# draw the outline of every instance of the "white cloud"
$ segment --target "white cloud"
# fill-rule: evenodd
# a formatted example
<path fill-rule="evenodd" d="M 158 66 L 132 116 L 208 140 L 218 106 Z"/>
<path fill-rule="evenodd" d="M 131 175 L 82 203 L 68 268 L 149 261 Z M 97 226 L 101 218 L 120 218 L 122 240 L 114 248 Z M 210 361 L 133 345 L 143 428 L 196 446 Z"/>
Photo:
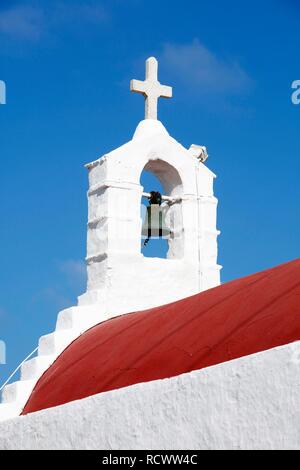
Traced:
<path fill-rule="evenodd" d="M 0 34 L 15 39 L 38 40 L 42 35 L 53 32 L 57 28 L 63 25 L 68 25 L 74 29 L 78 29 L 82 25 L 88 23 L 98 25 L 108 18 L 107 12 L 99 2 L 89 1 L 84 2 L 78 1 L 70 2 L 65 0 L 48 2 L 40 1 L 38 5 L 32 0 L 31 6 L 22 2 L 12 7 L 5 9 L 0 9 Z"/>
<path fill-rule="evenodd" d="M 55 261 L 57 272 L 56 278 L 53 282 L 51 287 L 46 287 L 41 289 L 33 296 L 32 300 L 35 304 L 39 304 L 42 310 L 45 303 L 58 310 L 64 309 L 76 304 L 76 298 L 85 291 L 86 285 L 86 267 L 84 261 L 70 259 L 63 261 Z"/>
<path fill-rule="evenodd" d="M 67 260 L 59 263 L 60 271 L 65 274 L 68 282 L 72 287 L 77 288 L 84 288 L 86 281 L 86 266 L 84 262 L 80 260 Z"/>
<path fill-rule="evenodd" d="M 37 293 L 33 296 L 32 301 L 36 304 L 40 304 L 42 307 L 46 303 L 53 307 L 57 310 L 61 310 L 72 306 L 72 300 L 67 296 L 60 292 L 57 287 L 48 287 L 42 289 Z"/>
<path fill-rule="evenodd" d="M 208 49 L 197 38 L 190 44 L 165 44 L 161 57 L 163 66 L 168 70 L 168 74 L 173 76 L 195 95 L 213 94 L 218 95 L 236 95 L 244 93 L 251 87 L 252 81 L 248 75 L 239 64 L 236 60 L 231 60 L 222 58 Z"/>
<path fill-rule="evenodd" d="M 40 37 L 44 26 L 44 14 L 41 9 L 29 6 L 22 6 L 20 5 L 6 10 L 0 11 L 0 33 L 10 36 L 29 39 L 36 39 Z"/>

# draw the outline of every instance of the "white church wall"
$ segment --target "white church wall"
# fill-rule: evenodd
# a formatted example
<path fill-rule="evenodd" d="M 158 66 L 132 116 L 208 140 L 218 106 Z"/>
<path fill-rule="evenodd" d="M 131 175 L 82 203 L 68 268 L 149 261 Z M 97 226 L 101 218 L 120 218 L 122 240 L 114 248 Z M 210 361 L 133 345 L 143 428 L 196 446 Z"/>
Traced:
<path fill-rule="evenodd" d="M 0 425 L 0 449 L 186 449 L 300 449 L 300 342 L 292 344 L 166 380 L 140 384 L 123 389 L 98 395 L 62 406 L 5 422 Z"/>

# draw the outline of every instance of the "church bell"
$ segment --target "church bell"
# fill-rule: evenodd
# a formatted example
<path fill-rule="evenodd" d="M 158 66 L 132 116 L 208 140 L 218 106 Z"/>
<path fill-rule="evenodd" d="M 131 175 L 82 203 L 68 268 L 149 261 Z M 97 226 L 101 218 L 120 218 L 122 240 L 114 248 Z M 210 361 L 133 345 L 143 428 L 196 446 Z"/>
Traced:
<path fill-rule="evenodd" d="M 170 230 L 167 225 L 165 219 L 165 214 L 163 208 L 158 204 L 153 204 L 148 206 L 142 229 L 142 235 L 148 238 L 167 237 L 170 235 Z"/>
<path fill-rule="evenodd" d="M 158 192 L 152 191 L 148 197 L 149 203 L 143 225 L 142 230 L 142 236 L 147 237 L 144 244 L 146 246 L 151 238 L 167 238 L 170 234 L 170 230 L 166 222 L 165 217 L 165 211 L 162 205 L 162 195 Z"/>

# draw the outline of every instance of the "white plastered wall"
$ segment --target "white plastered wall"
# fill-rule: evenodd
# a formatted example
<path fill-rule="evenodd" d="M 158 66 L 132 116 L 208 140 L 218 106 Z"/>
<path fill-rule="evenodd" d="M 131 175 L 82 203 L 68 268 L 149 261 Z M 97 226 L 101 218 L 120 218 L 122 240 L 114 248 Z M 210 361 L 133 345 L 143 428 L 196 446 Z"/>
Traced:
<path fill-rule="evenodd" d="M 300 449 L 300 343 L 298 342 L 199 371 L 169 379 L 142 384 L 102 394 L 55 408 L 46 410 L 0 424 L 0 449 L 171 449 L 252 449 Z"/>

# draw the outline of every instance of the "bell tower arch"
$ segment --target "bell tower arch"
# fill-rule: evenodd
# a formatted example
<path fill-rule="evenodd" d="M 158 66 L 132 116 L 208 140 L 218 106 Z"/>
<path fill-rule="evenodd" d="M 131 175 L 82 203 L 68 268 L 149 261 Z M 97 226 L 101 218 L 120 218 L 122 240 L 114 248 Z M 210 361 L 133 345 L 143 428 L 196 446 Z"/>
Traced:
<path fill-rule="evenodd" d="M 167 259 L 180 259 L 183 257 L 184 241 L 184 234 L 182 216 L 182 193 L 183 187 L 180 175 L 174 167 L 165 161 L 159 158 L 148 161 L 143 170 L 154 175 L 160 183 L 162 188 L 162 205 L 160 210 L 162 222 L 168 233 L 165 237 L 167 238 L 168 246 Z M 149 200 L 149 194 L 143 192 L 143 196 L 142 203 L 145 204 L 145 201 Z M 147 213 L 144 209 L 144 226 L 148 227 Z M 154 209 L 152 218 L 157 219 Z M 151 190 L 157 191 L 157 187 L 153 186 Z M 154 231 L 156 227 L 152 227 L 152 231 Z M 150 210 L 150 208 L 148 204 L 147 210 Z"/>

